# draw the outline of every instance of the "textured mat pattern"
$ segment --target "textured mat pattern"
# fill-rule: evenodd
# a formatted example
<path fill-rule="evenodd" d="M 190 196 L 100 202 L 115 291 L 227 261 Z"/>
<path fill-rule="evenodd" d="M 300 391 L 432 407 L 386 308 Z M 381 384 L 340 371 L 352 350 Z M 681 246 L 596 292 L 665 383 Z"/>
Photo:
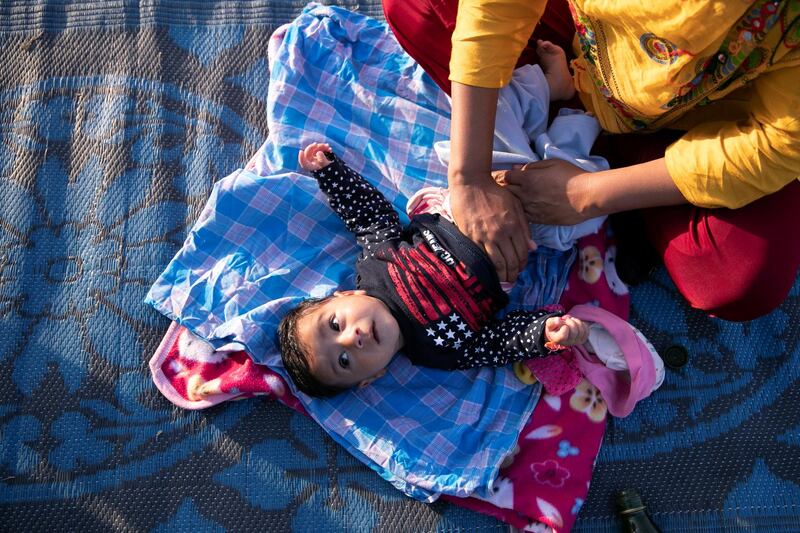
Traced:
<path fill-rule="evenodd" d="M 274 402 L 249 400 L 193 413 L 174 408 L 155 391 L 145 364 L 166 329 L 167 321 L 141 303 L 148 286 L 176 251 L 207 197 L 212 182 L 240 166 L 265 138 L 266 56 L 268 35 L 299 12 L 304 2 L 27 2 L 11 0 L 0 5 L 0 289 L 0 521 L 7 530 L 283 530 L 309 531 L 346 529 L 503 530 L 503 524 L 444 503 L 430 506 L 409 500 L 330 441 L 311 421 Z M 621 486 L 637 486 L 664 530 L 800 530 L 800 283 L 780 309 L 763 319 L 741 326 L 710 319 L 683 306 L 663 271 L 633 293 L 635 323 L 662 349 L 677 342 L 690 350 L 690 364 L 668 374 L 666 384 L 628 419 L 611 421 L 590 493 L 576 528 L 581 531 L 615 531 L 610 495 Z M 380 18 L 379 1 L 337 3 Z"/>

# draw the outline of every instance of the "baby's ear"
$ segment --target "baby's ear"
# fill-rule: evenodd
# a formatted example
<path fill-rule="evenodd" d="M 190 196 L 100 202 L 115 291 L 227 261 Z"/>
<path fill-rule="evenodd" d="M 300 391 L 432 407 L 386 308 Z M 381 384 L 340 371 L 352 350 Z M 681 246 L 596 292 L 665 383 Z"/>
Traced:
<path fill-rule="evenodd" d="M 358 385 L 359 388 L 363 388 L 367 386 L 384 375 L 386 372 L 386 368 L 382 368 L 384 369 L 379 370 L 376 374 L 369 378 L 362 380 Z"/>
<path fill-rule="evenodd" d="M 335 291 L 333 296 L 338 297 L 352 295 L 366 295 L 366 290 L 362 290 L 358 289 L 360 290 L 355 290 Z"/>

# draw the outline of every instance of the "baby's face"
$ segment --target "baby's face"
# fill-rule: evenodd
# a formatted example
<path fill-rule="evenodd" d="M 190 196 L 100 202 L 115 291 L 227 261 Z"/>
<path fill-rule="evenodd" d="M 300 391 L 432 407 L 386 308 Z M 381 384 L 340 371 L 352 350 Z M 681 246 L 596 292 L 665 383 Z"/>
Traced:
<path fill-rule="evenodd" d="M 309 351 L 309 363 L 312 373 L 324 384 L 345 388 L 357 385 L 364 385 L 383 375 L 384 369 L 404 344 L 398 324 L 383 302 L 359 290 L 336 292 L 334 297 L 301 318 L 298 323 L 298 339 Z"/>

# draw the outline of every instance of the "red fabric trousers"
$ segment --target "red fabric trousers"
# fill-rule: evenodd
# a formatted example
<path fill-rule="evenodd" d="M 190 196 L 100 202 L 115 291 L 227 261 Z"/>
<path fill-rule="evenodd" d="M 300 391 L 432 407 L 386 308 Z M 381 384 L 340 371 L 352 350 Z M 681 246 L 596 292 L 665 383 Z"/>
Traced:
<path fill-rule="evenodd" d="M 724 319 L 742 321 L 762 316 L 781 304 L 795 281 L 800 263 L 800 182 L 795 181 L 779 191 L 739 209 L 707 209 L 688 205 L 642 210 L 650 242 L 663 259 L 665 267 L 681 293 L 692 306 Z M 382 0 L 386 19 L 402 47 L 417 61 L 443 90 L 450 93 L 449 68 L 452 35 L 456 18 L 458 0 Z M 608 159 L 613 167 L 627 166 L 663 157 L 665 148 L 680 135 L 672 130 L 646 135 L 631 134 L 607 136 L 599 153 Z M 549 40 L 565 49 L 569 58 L 575 29 L 566 0 L 551 0 L 517 64 L 536 63 L 535 39 Z M 561 105 L 581 107 L 577 99 Z"/>

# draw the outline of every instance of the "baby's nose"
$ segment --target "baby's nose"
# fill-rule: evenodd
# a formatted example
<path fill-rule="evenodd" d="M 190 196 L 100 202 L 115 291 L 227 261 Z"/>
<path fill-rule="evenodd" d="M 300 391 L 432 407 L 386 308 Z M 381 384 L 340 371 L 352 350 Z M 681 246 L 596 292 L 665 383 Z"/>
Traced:
<path fill-rule="evenodd" d="M 363 344 L 362 337 L 363 333 L 361 329 L 357 327 L 348 330 L 348 333 L 345 339 L 345 342 L 348 347 L 356 347 L 361 348 Z"/>

